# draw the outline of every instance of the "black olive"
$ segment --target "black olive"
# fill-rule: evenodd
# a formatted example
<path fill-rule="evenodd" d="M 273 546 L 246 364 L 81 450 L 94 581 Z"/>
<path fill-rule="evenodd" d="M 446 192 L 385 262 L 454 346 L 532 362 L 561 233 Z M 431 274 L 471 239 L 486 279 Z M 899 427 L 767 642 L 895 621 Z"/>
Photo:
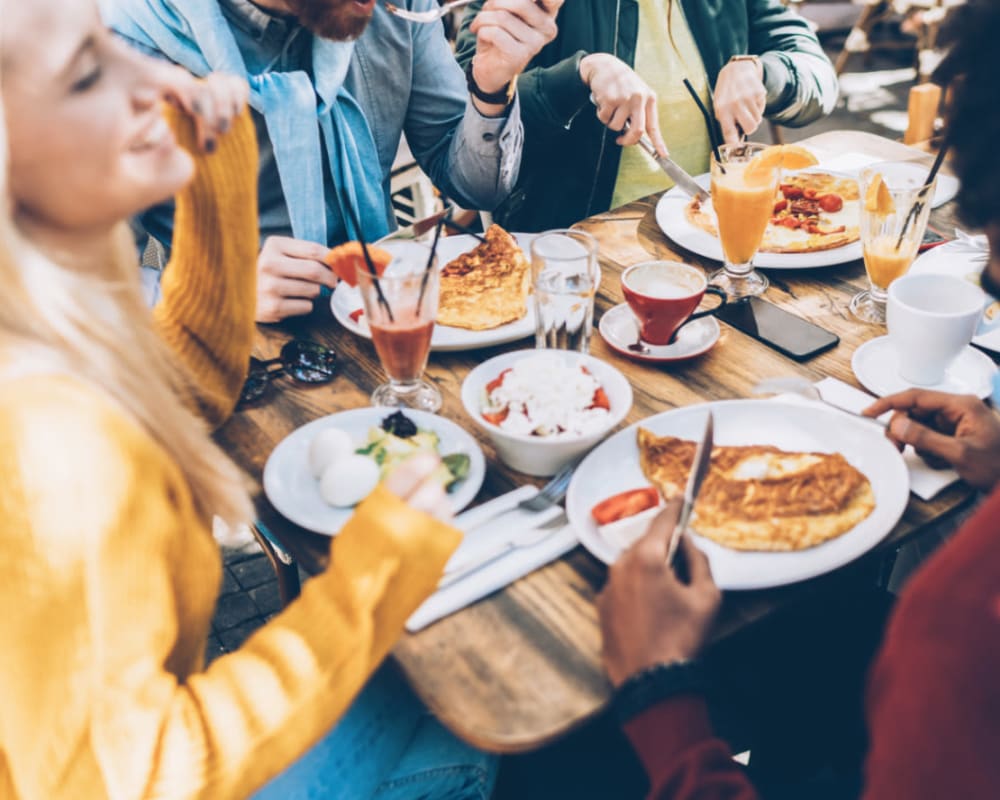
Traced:
<path fill-rule="evenodd" d="M 410 419 L 404 415 L 401 411 L 397 411 L 384 419 L 381 424 L 381 428 L 385 431 L 400 438 L 405 439 L 409 438 L 417 434 L 418 430 L 416 424 Z"/>

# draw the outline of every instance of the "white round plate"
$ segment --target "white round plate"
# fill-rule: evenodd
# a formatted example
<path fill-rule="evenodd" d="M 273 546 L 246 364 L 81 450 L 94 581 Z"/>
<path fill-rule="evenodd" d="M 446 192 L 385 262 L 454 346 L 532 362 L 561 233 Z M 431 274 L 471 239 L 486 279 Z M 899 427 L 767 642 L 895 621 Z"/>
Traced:
<path fill-rule="evenodd" d="M 723 256 L 719 239 L 689 222 L 684 211 L 691 198 L 676 186 L 662 195 L 656 207 L 656 221 L 663 232 L 672 240 L 688 250 L 706 258 L 722 262 Z M 753 262 L 755 267 L 773 269 L 800 269 L 833 266 L 861 259 L 862 251 L 860 240 L 841 247 L 810 253 L 757 253 Z M 706 190 L 710 187 L 710 175 L 707 173 L 694 178 Z"/>
<path fill-rule="evenodd" d="M 921 386 L 907 382 L 899 374 L 898 357 L 888 335 L 870 340 L 857 348 L 852 358 L 852 369 L 859 382 L 875 395 L 881 397 L 914 388 L 919 388 L 955 394 L 972 394 L 984 399 L 992 396 L 993 378 L 997 371 L 997 367 L 990 358 L 980 351 L 970 346 L 965 347 L 947 369 L 943 380 L 935 385 Z"/>
<path fill-rule="evenodd" d="M 704 429 L 706 409 L 713 411 L 716 445 L 772 445 L 792 452 L 839 452 L 870 480 L 877 504 L 870 516 L 842 536 L 806 550 L 791 552 L 752 552 L 732 550 L 696 534 L 694 541 L 710 560 L 713 577 L 720 588 L 727 590 L 762 589 L 801 581 L 836 569 L 870 550 L 894 528 L 908 503 L 909 477 L 900 452 L 867 421 L 812 404 L 785 403 L 775 400 L 734 400 L 687 406 L 652 416 L 612 436 L 590 453 L 575 471 L 567 496 L 566 511 L 584 546 L 605 563 L 614 563 L 620 548 L 602 537 L 590 513 L 596 502 L 622 491 L 649 484 L 641 472 L 635 432 L 640 425 L 656 434 L 698 439 Z"/>
<path fill-rule="evenodd" d="M 599 323 L 599 332 L 611 348 L 623 355 L 636 360 L 653 363 L 679 362 L 697 357 L 708 351 L 720 338 L 720 326 L 713 316 L 704 317 L 683 326 L 678 333 L 675 341 L 667 345 L 654 345 L 642 342 L 643 351 L 629 349 L 640 340 L 638 323 L 627 303 L 622 303 L 603 313 Z"/>
<path fill-rule="evenodd" d="M 508 343 L 535 335 L 535 314 L 533 304 L 529 299 L 527 314 L 519 320 L 493 329 L 478 331 L 446 326 L 435 325 L 430 346 L 433 351 L 456 351 L 474 349 Z M 352 332 L 365 338 L 371 339 L 370 330 L 363 314 L 356 320 L 350 316 L 363 308 L 359 290 L 340 282 L 331 297 L 331 309 L 338 322 Z M 459 255 L 470 250 L 479 243 L 474 236 L 464 235 L 441 237 L 438 246 L 438 263 L 443 267 Z M 530 262 L 530 243 L 538 234 L 512 234 Z"/>
<path fill-rule="evenodd" d="M 263 472 L 263 487 L 266 495 L 277 511 L 295 524 L 320 534 L 335 535 L 353 513 L 353 509 L 329 507 L 320 497 L 317 479 L 313 477 L 308 464 L 308 452 L 311 441 L 322 429 L 339 428 L 350 434 L 359 447 L 366 441 L 369 429 L 378 426 L 385 417 L 393 413 L 395 409 L 368 407 L 341 412 L 317 419 L 295 430 L 279 443 L 269 457 Z M 485 477 L 485 462 L 483 453 L 473 437 L 453 422 L 431 413 L 407 409 L 402 412 L 414 421 L 417 427 L 434 431 L 440 437 L 439 454 L 465 453 L 470 459 L 469 475 L 448 495 L 454 511 L 462 510 L 475 498 Z"/>
<path fill-rule="evenodd" d="M 933 248 L 922 254 L 916 259 L 910 269 L 910 273 L 918 274 L 922 273 L 945 274 L 957 276 L 979 285 L 979 277 L 985 267 L 987 250 L 977 251 L 965 243 L 956 240 Z M 972 342 L 978 346 L 996 352 L 1000 352 L 1000 302 L 990 300 L 987 304 L 984 314 Z"/>

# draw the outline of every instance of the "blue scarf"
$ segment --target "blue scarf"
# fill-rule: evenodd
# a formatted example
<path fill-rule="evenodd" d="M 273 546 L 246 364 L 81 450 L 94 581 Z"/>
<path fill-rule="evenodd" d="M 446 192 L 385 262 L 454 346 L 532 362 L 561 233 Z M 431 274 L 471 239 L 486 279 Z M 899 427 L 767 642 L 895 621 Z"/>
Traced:
<path fill-rule="evenodd" d="M 247 77 L 250 88 L 250 105 L 265 118 L 295 238 L 329 244 L 323 173 L 323 146 L 332 175 L 341 219 L 350 238 L 377 239 L 387 231 L 378 154 L 366 117 L 343 84 L 353 52 L 353 42 L 336 42 L 313 37 L 313 80 L 306 71 L 249 73 L 224 15 L 215 0 L 101 0 L 105 22 L 123 35 L 153 49 L 201 78 L 214 70 Z M 355 211 L 365 231 L 356 231 L 351 210 Z"/>

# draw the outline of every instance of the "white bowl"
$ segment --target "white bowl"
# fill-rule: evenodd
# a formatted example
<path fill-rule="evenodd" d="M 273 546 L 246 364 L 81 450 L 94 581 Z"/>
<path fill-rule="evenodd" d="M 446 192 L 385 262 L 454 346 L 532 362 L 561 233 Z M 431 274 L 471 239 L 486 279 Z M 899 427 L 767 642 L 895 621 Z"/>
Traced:
<path fill-rule="evenodd" d="M 489 435 L 500 459 L 511 468 L 530 476 L 552 476 L 568 463 L 578 458 L 595 446 L 622 421 L 631 408 L 633 399 L 632 388 L 623 374 L 611 365 L 592 356 L 572 351 L 527 349 L 505 353 L 483 362 L 467 375 L 462 385 L 462 400 L 466 411 L 473 421 Z M 605 426 L 598 431 L 576 436 L 542 437 L 510 433 L 482 418 L 481 405 L 485 386 L 504 370 L 524 358 L 537 355 L 542 352 L 549 353 L 566 365 L 583 364 L 599 382 L 606 392 L 611 408 Z"/>

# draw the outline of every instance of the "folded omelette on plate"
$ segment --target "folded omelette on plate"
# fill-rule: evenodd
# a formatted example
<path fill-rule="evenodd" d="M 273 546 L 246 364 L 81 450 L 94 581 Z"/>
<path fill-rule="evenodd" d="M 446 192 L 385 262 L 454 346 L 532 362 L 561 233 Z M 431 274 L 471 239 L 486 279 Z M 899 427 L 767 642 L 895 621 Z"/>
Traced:
<path fill-rule="evenodd" d="M 870 481 L 839 453 L 789 453 L 772 446 L 714 446 L 710 466 L 694 508 L 693 531 L 731 549 L 761 551 L 789 551 L 807 549 L 844 534 L 868 517 L 876 505 Z M 683 493 L 698 443 L 669 436 L 660 437 L 640 427 L 637 434 L 641 470 L 667 500 Z"/>
<path fill-rule="evenodd" d="M 437 324 L 473 330 L 487 330 L 522 319 L 527 312 L 527 300 L 530 288 L 530 271 L 528 262 L 513 237 L 498 225 L 492 225 L 484 235 L 486 241 L 448 263 L 440 273 L 440 296 Z"/>

